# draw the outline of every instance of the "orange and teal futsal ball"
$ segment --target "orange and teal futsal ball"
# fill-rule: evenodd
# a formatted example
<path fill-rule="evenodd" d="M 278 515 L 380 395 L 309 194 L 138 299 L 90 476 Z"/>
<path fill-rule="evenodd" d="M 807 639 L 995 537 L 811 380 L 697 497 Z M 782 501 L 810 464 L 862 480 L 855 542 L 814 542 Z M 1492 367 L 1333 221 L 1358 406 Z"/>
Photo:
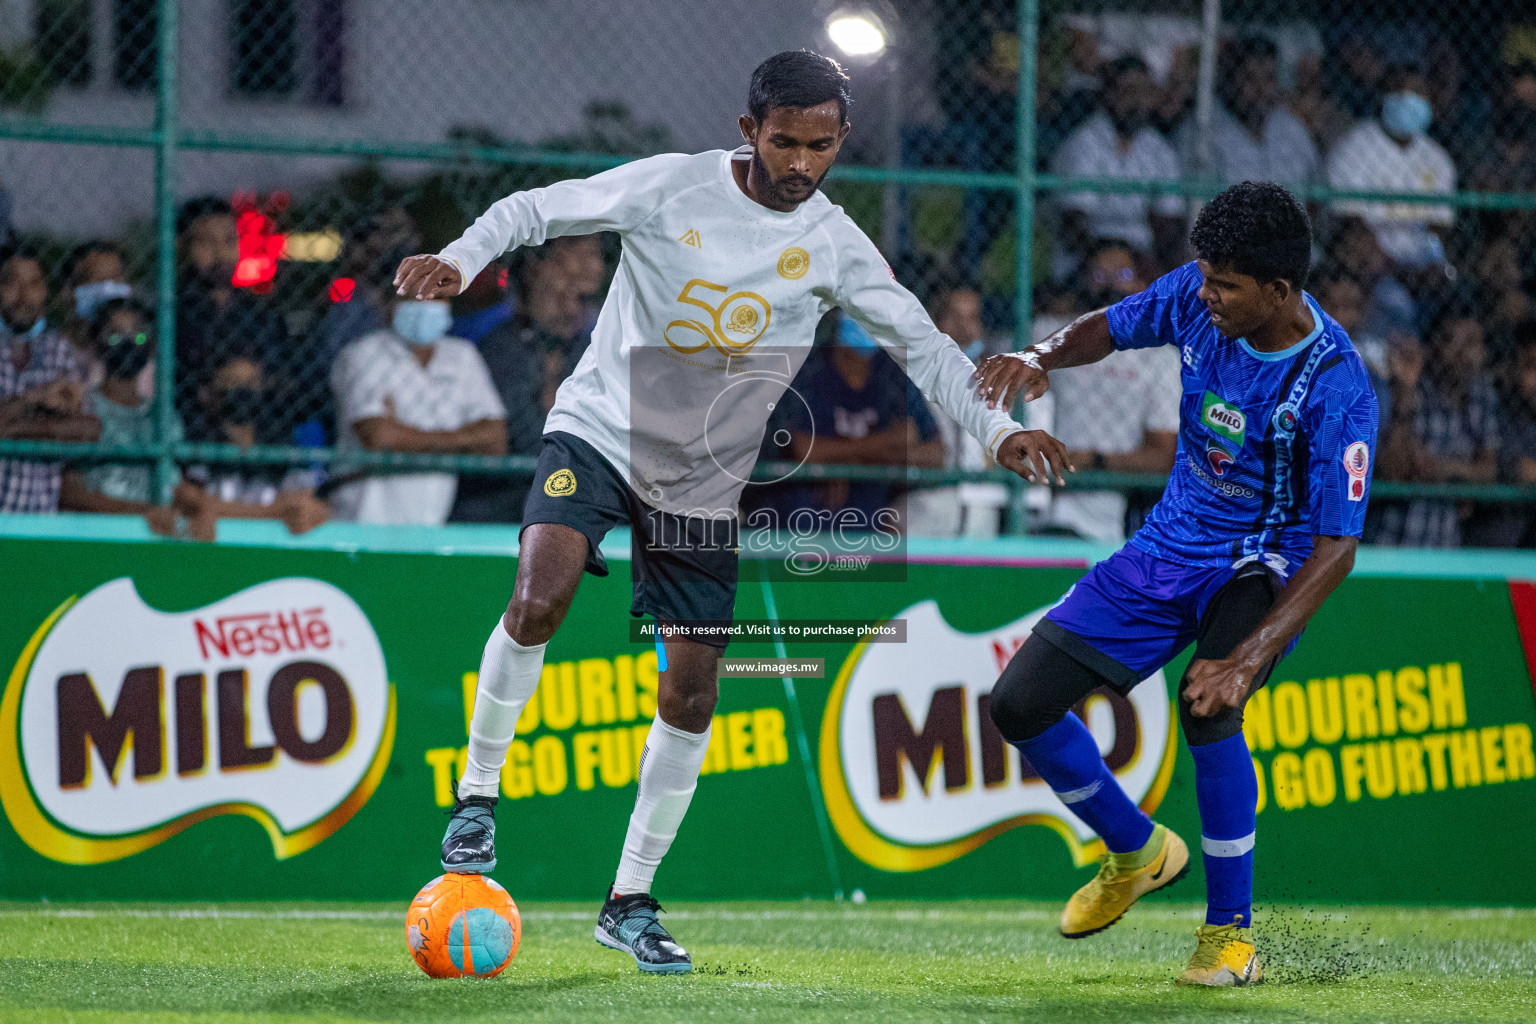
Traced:
<path fill-rule="evenodd" d="M 445 874 L 428 883 L 412 900 L 407 915 L 407 941 L 415 961 L 425 973 L 434 978 L 469 976 L 487 978 L 496 976 L 510 963 L 520 944 L 521 922 L 518 910 L 508 891 L 488 877 L 471 874 Z"/>

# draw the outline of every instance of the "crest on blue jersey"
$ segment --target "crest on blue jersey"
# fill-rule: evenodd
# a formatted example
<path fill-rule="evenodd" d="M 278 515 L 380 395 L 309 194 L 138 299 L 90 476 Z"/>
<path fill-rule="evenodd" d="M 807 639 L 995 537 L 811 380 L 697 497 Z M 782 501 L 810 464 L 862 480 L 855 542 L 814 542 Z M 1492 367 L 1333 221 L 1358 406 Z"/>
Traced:
<path fill-rule="evenodd" d="M 1223 477 L 1227 469 L 1235 460 L 1234 455 L 1218 442 L 1214 440 L 1208 440 L 1206 446 L 1206 456 L 1208 464 L 1213 474 L 1218 477 Z"/>

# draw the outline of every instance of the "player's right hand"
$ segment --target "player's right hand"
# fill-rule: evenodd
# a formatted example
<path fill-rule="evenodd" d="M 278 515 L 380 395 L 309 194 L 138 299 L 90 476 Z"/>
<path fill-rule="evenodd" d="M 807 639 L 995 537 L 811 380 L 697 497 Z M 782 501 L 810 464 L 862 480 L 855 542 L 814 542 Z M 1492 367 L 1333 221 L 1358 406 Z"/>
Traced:
<path fill-rule="evenodd" d="M 1045 394 L 1049 387 L 1048 373 L 1040 366 L 1038 354 L 1029 348 L 1020 352 L 999 354 L 987 358 L 978 366 L 974 374 L 979 395 L 992 408 L 1009 408 L 1021 393 L 1027 403 Z"/>
<path fill-rule="evenodd" d="M 448 299 L 456 296 L 464 289 L 459 271 L 452 264 L 432 255 L 416 255 L 403 260 L 396 272 L 394 282 L 398 295 L 416 300 L 435 299 Z"/>

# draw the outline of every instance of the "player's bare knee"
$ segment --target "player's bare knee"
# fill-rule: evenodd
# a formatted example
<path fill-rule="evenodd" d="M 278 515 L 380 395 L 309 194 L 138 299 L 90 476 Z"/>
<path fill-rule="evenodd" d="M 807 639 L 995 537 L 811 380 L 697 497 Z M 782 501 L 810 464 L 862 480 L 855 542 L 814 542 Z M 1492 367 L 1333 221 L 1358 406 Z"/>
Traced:
<path fill-rule="evenodd" d="M 700 733 L 709 727 L 718 699 L 718 687 L 713 673 L 689 672 L 663 686 L 658 694 L 658 710 L 662 720 L 673 727 L 687 732 Z"/>
<path fill-rule="evenodd" d="M 509 604 L 503 620 L 508 633 L 519 645 L 532 646 L 547 642 L 562 622 L 569 603 L 567 599 L 541 594 L 515 594 Z"/>

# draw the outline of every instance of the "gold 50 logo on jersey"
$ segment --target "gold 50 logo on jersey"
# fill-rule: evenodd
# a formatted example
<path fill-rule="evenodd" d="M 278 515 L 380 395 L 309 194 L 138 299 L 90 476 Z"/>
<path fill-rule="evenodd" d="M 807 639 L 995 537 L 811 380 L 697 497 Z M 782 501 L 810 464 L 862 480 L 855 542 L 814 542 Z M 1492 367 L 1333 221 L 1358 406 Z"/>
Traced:
<path fill-rule="evenodd" d="M 747 291 L 730 292 L 729 287 L 694 278 L 686 284 L 678 296 L 678 302 L 698 308 L 708 314 L 708 319 L 677 319 L 668 324 L 664 332 L 665 339 L 670 347 L 681 353 L 694 353 L 712 346 L 725 356 L 742 355 L 749 352 L 767 329 L 771 318 L 771 306 L 761 295 Z"/>

